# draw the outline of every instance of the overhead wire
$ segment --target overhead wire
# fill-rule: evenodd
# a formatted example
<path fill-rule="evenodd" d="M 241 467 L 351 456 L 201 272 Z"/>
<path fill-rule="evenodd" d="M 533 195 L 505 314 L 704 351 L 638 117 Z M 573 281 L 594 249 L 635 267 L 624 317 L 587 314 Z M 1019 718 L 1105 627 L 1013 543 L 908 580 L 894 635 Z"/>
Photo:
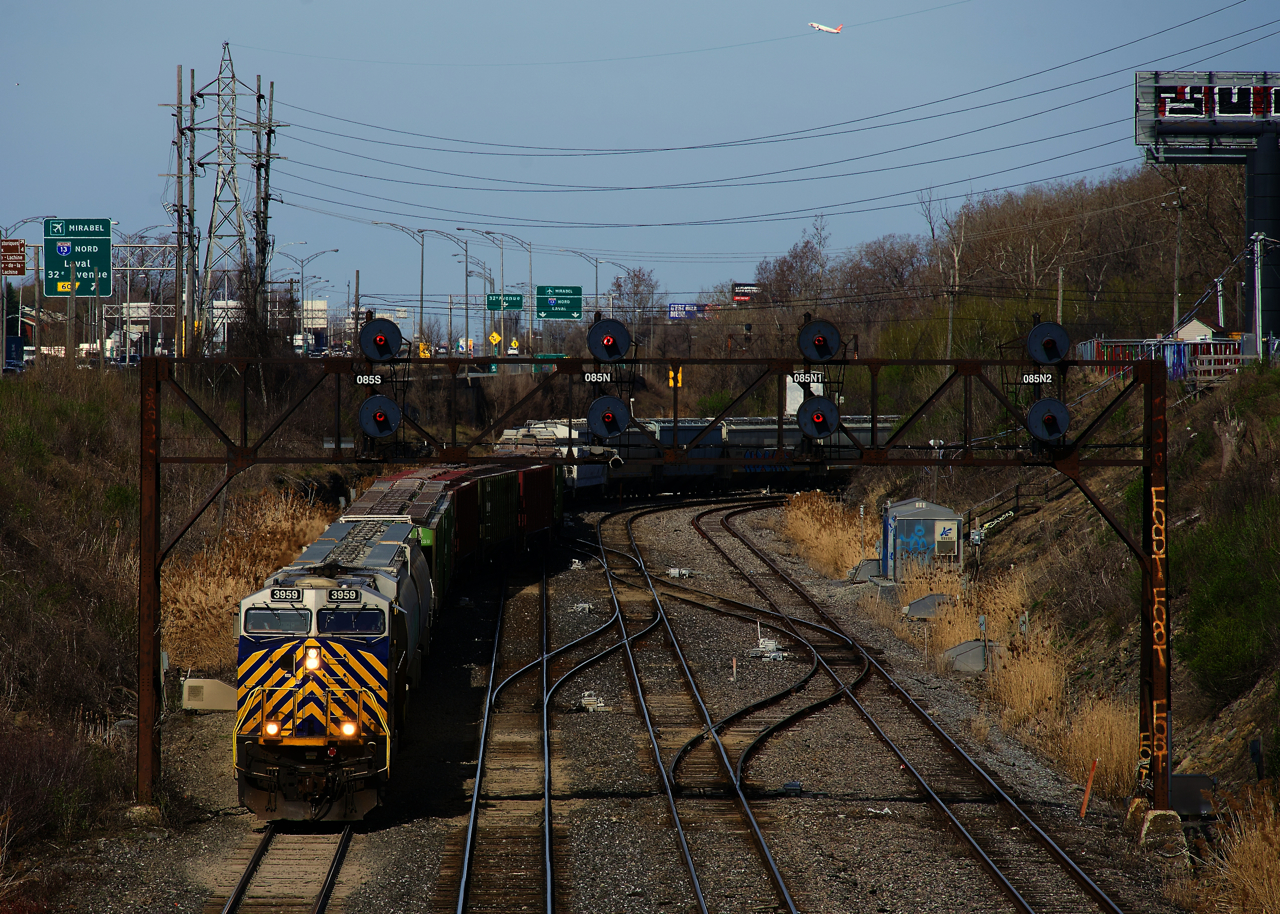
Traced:
<path fill-rule="evenodd" d="M 281 100 L 275 102 L 285 107 L 365 128 L 438 141 L 515 150 L 555 152 L 572 152 L 603 155 L 636 154 L 718 148 L 730 145 L 754 144 L 761 141 L 812 133 L 922 109 L 1010 85 L 1097 58 L 1171 32 L 1241 5 L 1249 0 L 1237 0 L 1227 5 L 1138 38 L 1059 64 L 971 90 L 936 99 L 875 114 L 813 127 L 715 143 L 661 147 L 631 148 L 556 147 L 469 140 L 422 133 L 367 123 L 303 107 Z M 1231 39 L 1234 35 L 1210 43 Z"/>

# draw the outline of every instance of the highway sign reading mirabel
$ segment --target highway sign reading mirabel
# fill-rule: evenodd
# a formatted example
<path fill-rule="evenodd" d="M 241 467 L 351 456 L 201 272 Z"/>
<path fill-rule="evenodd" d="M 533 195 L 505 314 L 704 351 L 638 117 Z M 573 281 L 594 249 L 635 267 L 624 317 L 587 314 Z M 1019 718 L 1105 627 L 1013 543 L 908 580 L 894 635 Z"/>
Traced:
<path fill-rule="evenodd" d="M 538 319 L 582 319 L 582 286 L 536 286 L 536 311 Z"/>
<path fill-rule="evenodd" d="M 107 219 L 46 219 L 44 223 L 45 231 L 45 280 L 44 293 L 46 297 L 65 297 L 70 295 L 71 263 L 75 263 L 77 295 L 91 295 L 95 292 L 104 297 L 112 295 L 111 278 L 111 221 Z"/>

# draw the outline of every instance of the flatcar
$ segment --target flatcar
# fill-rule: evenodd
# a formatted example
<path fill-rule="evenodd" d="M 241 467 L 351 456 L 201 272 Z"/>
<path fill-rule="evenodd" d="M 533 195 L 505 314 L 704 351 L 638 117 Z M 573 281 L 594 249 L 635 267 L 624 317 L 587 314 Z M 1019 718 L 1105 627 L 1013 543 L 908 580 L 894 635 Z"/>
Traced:
<path fill-rule="evenodd" d="M 240 601 L 238 635 L 237 710 L 232 757 L 241 803 L 262 819 L 357 821 L 381 803 L 392 773 L 410 691 L 420 683 L 429 654 L 432 627 L 455 574 L 487 550 L 552 528 L 563 512 L 563 471 L 545 465 L 515 469 L 500 467 L 436 467 L 410 471 L 378 480 L 292 562 L 268 577 L 262 588 Z"/>

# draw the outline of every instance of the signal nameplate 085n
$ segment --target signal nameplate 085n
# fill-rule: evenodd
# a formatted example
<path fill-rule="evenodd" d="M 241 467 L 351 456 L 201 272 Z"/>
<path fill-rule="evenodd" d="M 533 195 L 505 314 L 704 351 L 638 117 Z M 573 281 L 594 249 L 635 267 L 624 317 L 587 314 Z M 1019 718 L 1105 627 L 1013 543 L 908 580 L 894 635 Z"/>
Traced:
<path fill-rule="evenodd" d="M 353 589 L 332 589 L 328 591 L 328 601 L 332 603 L 349 602 L 360 602 L 360 591 Z"/>
<path fill-rule="evenodd" d="M 301 601 L 301 590 L 294 588 L 272 588 L 270 594 L 271 601 L 278 601 L 297 602 Z"/>

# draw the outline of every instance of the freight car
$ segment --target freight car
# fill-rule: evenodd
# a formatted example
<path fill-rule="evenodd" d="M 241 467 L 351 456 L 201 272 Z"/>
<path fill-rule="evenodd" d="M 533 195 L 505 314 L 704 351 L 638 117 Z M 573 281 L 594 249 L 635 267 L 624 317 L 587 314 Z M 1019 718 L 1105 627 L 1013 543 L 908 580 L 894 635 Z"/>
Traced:
<path fill-rule="evenodd" d="M 428 655 L 433 623 L 456 572 L 489 548 L 551 529 L 562 513 L 563 475 L 561 468 L 543 465 L 517 469 L 498 467 L 438 467 L 410 471 L 379 480 L 293 562 L 268 577 L 262 589 L 244 598 L 239 609 L 237 708 L 232 758 L 241 802 L 262 819 L 358 821 L 379 804 L 392 772 L 410 690 L 420 682 Z"/>

